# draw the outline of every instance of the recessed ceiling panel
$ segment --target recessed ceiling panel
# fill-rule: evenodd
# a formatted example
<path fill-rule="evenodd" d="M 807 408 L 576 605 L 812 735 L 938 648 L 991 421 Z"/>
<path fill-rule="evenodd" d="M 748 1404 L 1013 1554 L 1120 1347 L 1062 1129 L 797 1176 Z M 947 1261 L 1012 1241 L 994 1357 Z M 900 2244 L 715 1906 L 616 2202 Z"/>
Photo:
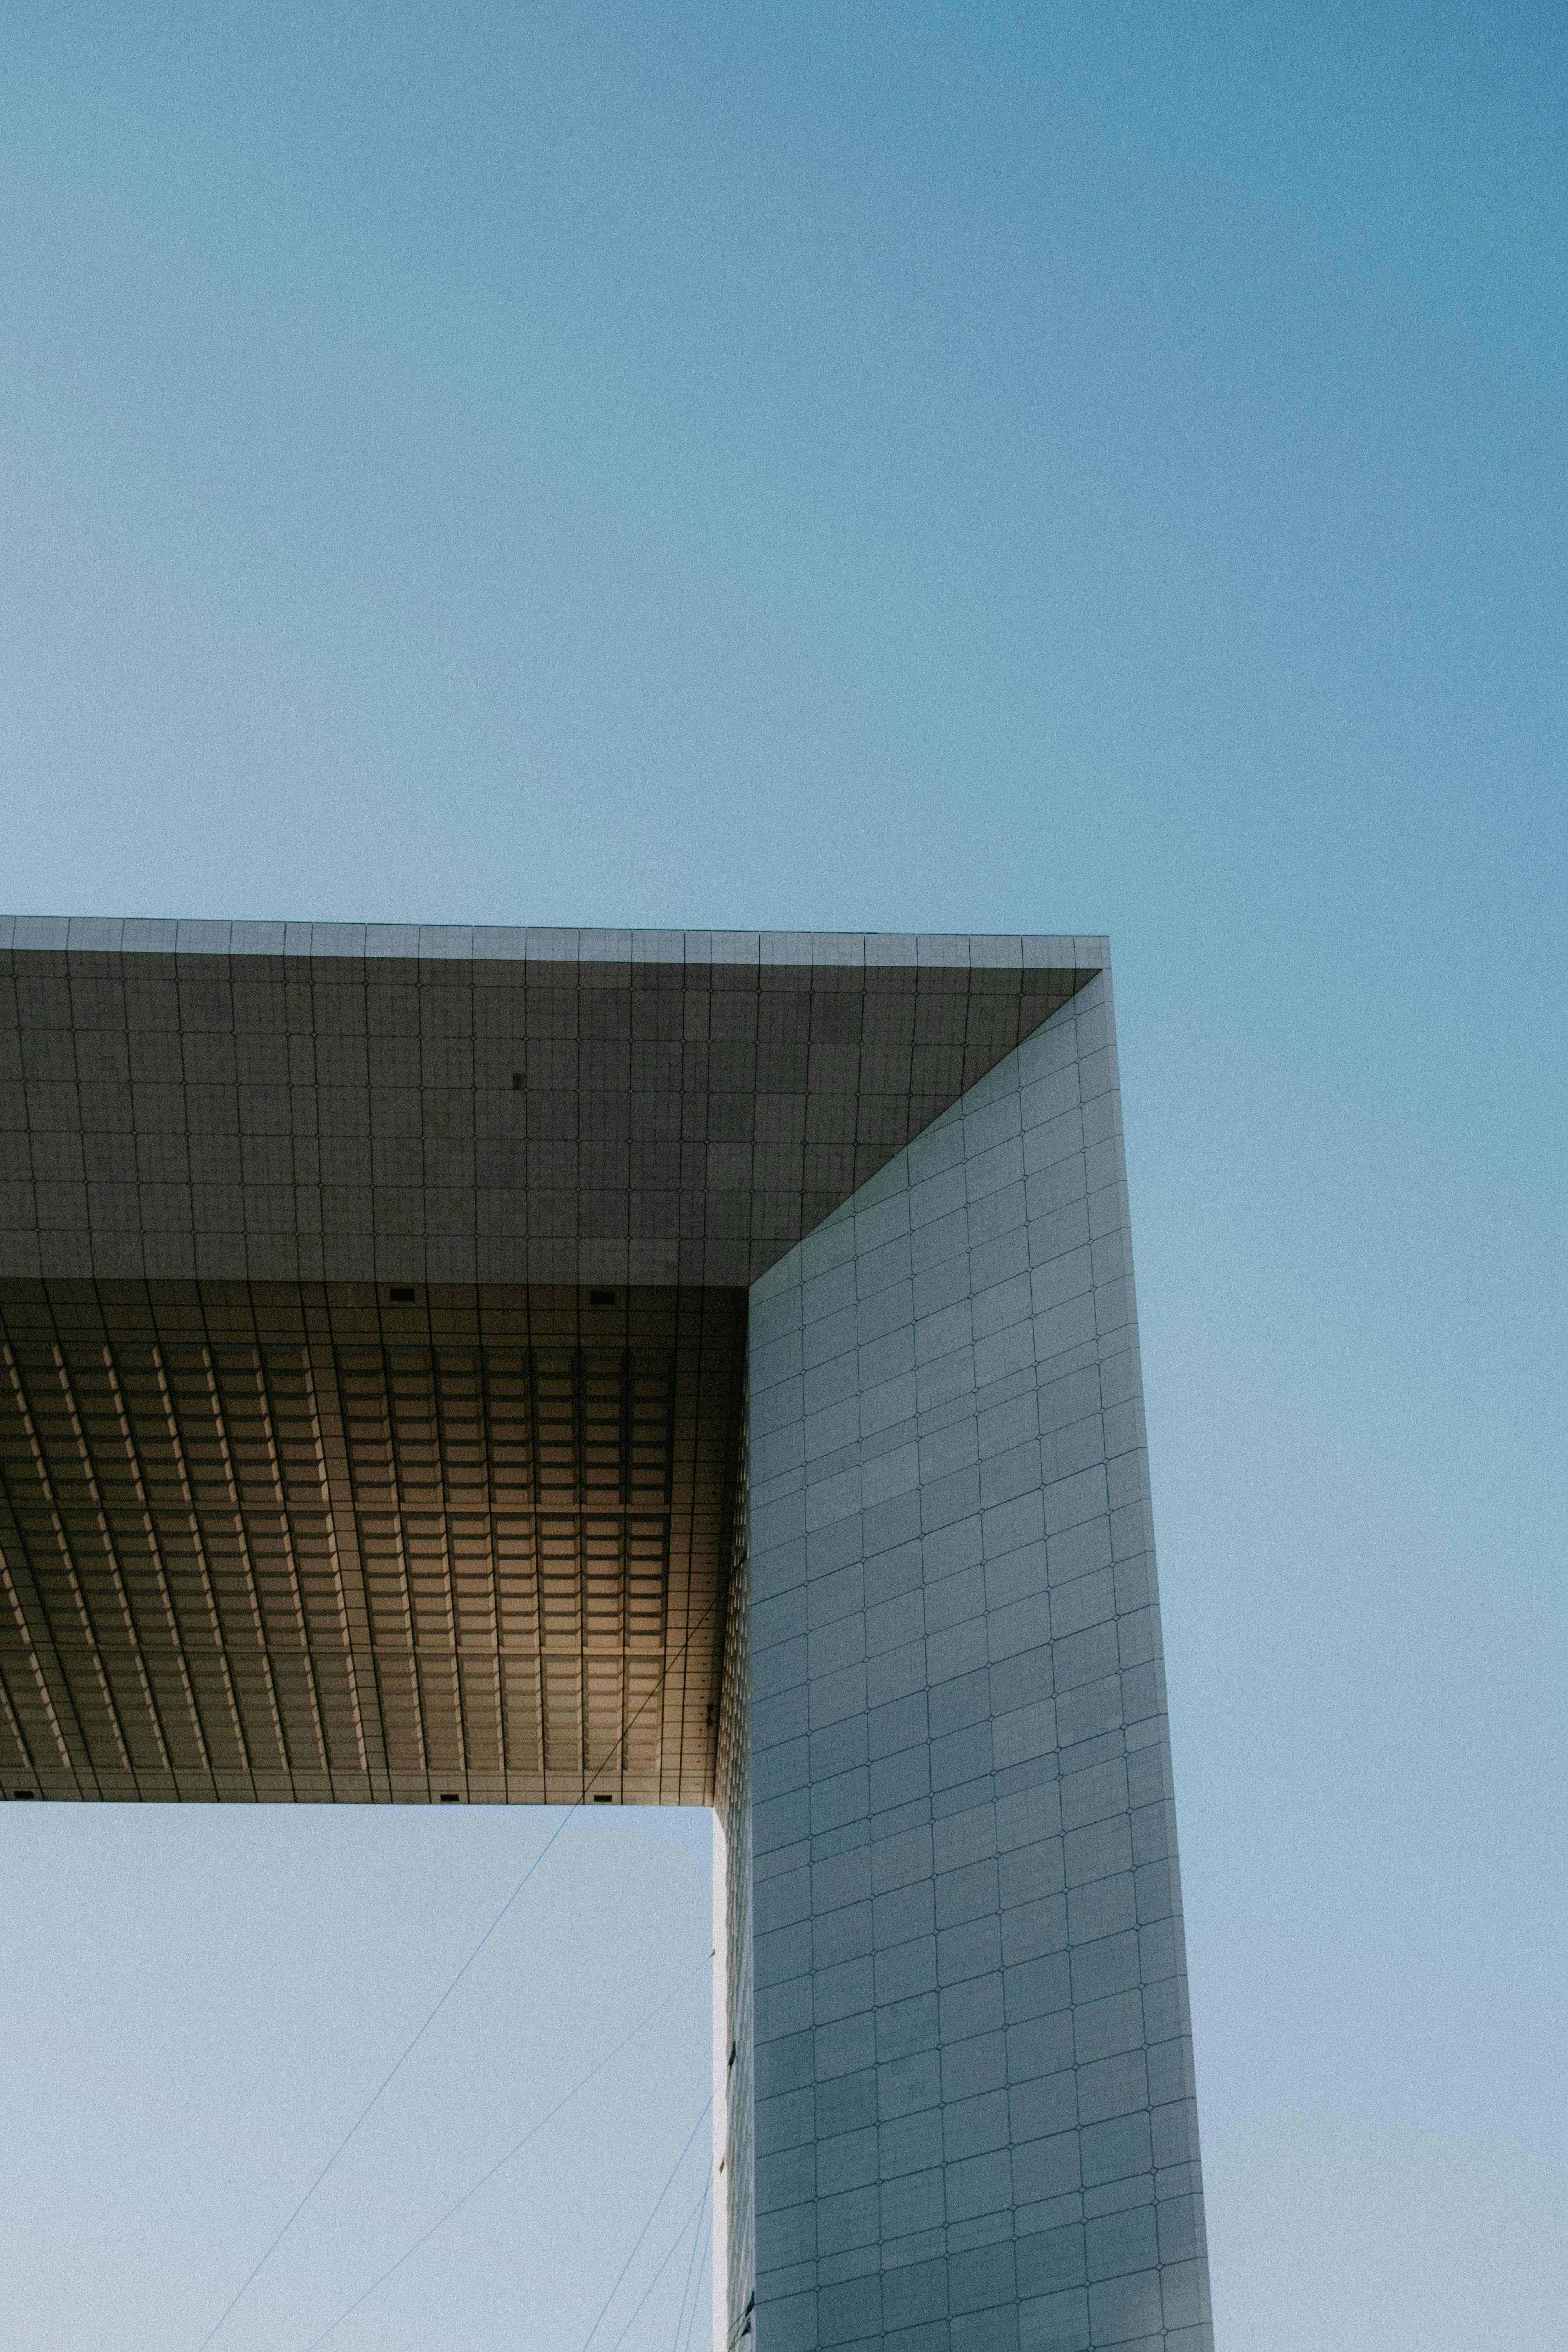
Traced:
<path fill-rule="evenodd" d="M 572 1291 L 417 1291 L 412 1303 L 356 1287 L 9 1285 L 0 1287 L 0 1679 L 5 1700 L 3 1792 L 133 1800 L 710 1802 L 743 1379 L 745 1294 L 721 1289 L 621 1293 L 598 1304 Z"/>

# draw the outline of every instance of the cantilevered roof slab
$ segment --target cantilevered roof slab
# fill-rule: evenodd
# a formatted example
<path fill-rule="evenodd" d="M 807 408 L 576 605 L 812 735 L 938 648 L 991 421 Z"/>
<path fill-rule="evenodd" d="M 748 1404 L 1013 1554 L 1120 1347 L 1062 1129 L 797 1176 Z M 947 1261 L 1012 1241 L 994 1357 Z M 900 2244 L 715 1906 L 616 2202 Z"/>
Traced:
<path fill-rule="evenodd" d="M 1105 961 L 1103 940 L 410 929 L 12 919 L 0 924 L 1 1275 L 206 1280 L 749 1285 L 1073 994 Z"/>
<path fill-rule="evenodd" d="M 732 1543 L 744 1517 L 741 1471 L 747 1286 L 1102 968 L 1103 940 L 465 930 L 13 919 L 0 929 L 0 1794 L 204 1800 L 710 1802 Z"/>

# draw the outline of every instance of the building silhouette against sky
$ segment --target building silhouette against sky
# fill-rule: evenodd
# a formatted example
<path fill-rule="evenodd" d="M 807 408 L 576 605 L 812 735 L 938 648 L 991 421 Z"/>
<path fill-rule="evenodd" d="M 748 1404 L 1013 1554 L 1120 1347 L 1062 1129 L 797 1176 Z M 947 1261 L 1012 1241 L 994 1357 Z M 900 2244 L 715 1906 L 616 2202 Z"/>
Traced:
<path fill-rule="evenodd" d="M 0 925 L 0 1517 L 3 1794 L 15 1800 L 703 1804 L 714 1808 L 724 1984 L 715 2038 L 719 2339 L 766 2352 L 1075 2352 L 1101 2346 L 1200 2352 L 1211 2343 L 1194 2082 L 1107 945 L 1103 939 L 529 930 L 15 919 Z"/>

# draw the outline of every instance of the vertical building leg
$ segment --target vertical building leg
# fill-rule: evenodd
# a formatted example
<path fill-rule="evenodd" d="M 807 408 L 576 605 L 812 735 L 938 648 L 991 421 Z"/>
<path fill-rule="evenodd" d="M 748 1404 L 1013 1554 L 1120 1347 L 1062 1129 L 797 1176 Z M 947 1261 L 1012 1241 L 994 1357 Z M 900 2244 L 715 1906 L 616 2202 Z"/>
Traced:
<path fill-rule="evenodd" d="M 1079 2352 L 1090 2345 L 1206 2352 L 1211 2341 L 1184 1947 L 1109 976 L 1100 975 L 752 1288 L 750 1345 L 750 1750 L 754 1920 L 755 2338 L 759 2352 L 899 2346 L 911 2352 Z"/>

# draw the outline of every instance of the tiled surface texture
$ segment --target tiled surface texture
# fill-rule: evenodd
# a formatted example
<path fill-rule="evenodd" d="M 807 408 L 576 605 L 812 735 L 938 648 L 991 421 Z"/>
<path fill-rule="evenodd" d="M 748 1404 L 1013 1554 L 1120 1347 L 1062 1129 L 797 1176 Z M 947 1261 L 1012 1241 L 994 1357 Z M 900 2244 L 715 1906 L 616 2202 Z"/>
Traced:
<path fill-rule="evenodd" d="M 753 2122 L 754 2091 L 752 1948 L 753 1936 L 750 1697 L 750 1612 L 747 1448 L 742 1435 L 723 1669 L 720 1736 L 714 1803 L 721 1828 L 726 1879 L 723 1907 L 725 2030 L 715 2055 L 722 2075 L 714 2084 L 721 2232 L 716 2234 L 715 2310 L 727 2305 L 737 2331 L 749 2306 L 754 2281 Z"/>
<path fill-rule="evenodd" d="M 1106 944 L 1103 940 L 529 931 L 0 919 L 0 1795 L 264 1800 L 709 1802 L 728 1853 L 722 2189 L 729 2346 L 769 2352 L 1206 2352 L 1211 2340 L 1180 1907 Z"/>
<path fill-rule="evenodd" d="M 84 1280 L 747 1285 L 1073 993 L 1105 958 L 1094 940 L 431 930 L 374 927 L 68 922 L 11 918 L 0 921 L 0 1276 Z"/>
<path fill-rule="evenodd" d="M 419 1289 L 403 1305 L 372 1286 L 9 1283 L 0 1292 L 0 1789 L 9 1796 L 270 1801 L 710 1802 L 743 1374 L 745 1293 L 721 1289 L 626 1291 L 599 1305 L 578 1290 Z"/>
<path fill-rule="evenodd" d="M 1091 2346 L 1205 2352 L 1211 2339 L 1182 1927 L 1109 983 L 1100 977 L 752 1287 L 750 1339 L 750 1682 L 754 1916 L 756 2312 L 758 2352 L 872 2346 L 917 2352 L 1079 2352 Z"/>

